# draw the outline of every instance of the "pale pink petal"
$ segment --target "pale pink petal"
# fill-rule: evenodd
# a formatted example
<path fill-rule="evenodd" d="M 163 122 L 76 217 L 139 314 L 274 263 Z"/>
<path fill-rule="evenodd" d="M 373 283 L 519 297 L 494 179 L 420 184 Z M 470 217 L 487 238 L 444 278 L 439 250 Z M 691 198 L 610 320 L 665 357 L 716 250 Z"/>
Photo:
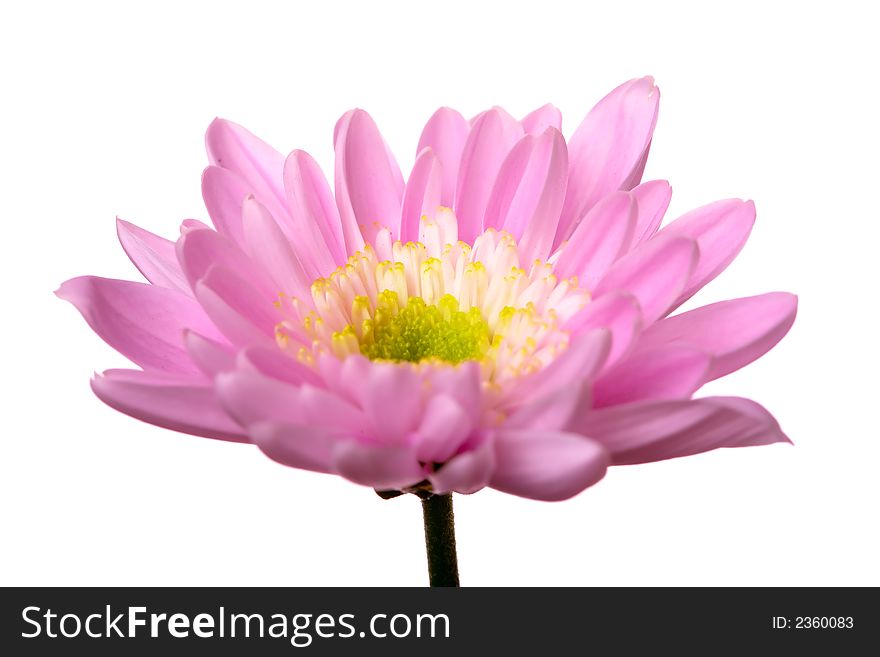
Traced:
<path fill-rule="evenodd" d="M 551 104 L 546 104 L 525 116 L 520 122 L 525 133 L 537 135 L 543 133 L 547 128 L 551 127 L 561 132 L 562 116 L 560 110 Z"/>
<path fill-rule="evenodd" d="M 243 426 L 249 427 L 265 420 L 296 425 L 313 426 L 340 436 L 362 436 L 365 422 L 361 411 L 333 393 L 305 384 L 297 386 L 264 375 L 254 370 L 239 369 L 221 374 L 216 379 L 217 394 L 229 414 Z"/>
<path fill-rule="evenodd" d="M 203 379 L 170 375 L 163 377 L 157 374 L 131 370 L 110 370 L 101 375 L 96 375 L 91 382 L 92 389 L 101 400 L 118 411 L 157 426 L 204 437 L 247 443 L 247 438 L 238 426 L 223 410 L 218 402 L 211 384 Z"/>
<path fill-rule="evenodd" d="M 455 211 L 459 225 L 458 230 L 459 238 L 470 243 L 482 232 L 484 215 L 494 185 L 503 161 L 509 152 L 522 136 L 522 129 L 518 122 L 506 112 L 498 107 L 485 112 L 476 119 L 466 141 L 462 155 L 456 188 Z"/>
<path fill-rule="evenodd" d="M 494 227 L 506 230 L 516 239 L 522 263 L 538 259 L 545 259 L 549 254 L 565 192 L 568 167 L 567 152 L 564 137 L 554 128 L 549 128 L 539 136 L 527 135 L 516 144 L 502 164 L 488 203 L 484 220 L 484 228 Z"/>
<path fill-rule="evenodd" d="M 338 120 L 334 129 L 334 140 L 335 160 L 334 175 L 335 199 L 340 217 L 345 253 L 353 253 L 362 249 L 364 244 L 364 238 L 349 199 L 345 169 L 345 154 L 348 130 L 351 119 L 358 110 L 349 110 Z"/>
<path fill-rule="evenodd" d="M 482 229 L 494 228 L 501 229 L 504 224 L 511 204 L 523 180 L 523 176 L 536 148 L 536 137 L 532 135 L 526 135 L 517 141 L 502 162 L 489 195 L 482 223 Z M 519 219 L 514 227 L 516 232 L 512 232 L 513 237 L 518 240 L 521 235 L 525 223 L 524 219 Z M 527 189 L 529 197 L 536 195 L 533 182 Z"/>
<path fill-rule="evenodd" d="M 362 246 L 353 231 L 352 222 L 357 226 L 369 227 L 376 224 L 390 228 L 395 239 L 399 233 L 400 211 L 403 193 L 402 177 L 397 163 L 391 158 L 382 136 L 369 114 L 362 110 L 354 110 L 348 118 L 336 144 L 336 198 L 342 220 L 347 252 L 352 253 Z"/>
<path fill-rule="evenodd" d="M 218 338 L 217 330 L 196 301 L 179 291 L 141 283 L 89 276 L 66 280 L 56 292 L 57 296 L 72 303 L 80 312 L 91 328 L 112 347 L 141 367 L 171 372 L 195 373 L 200 371 L 188 357 L 183 340 L 183 332 L 186 327 Z"/>
<path fill-rule="evenodd" d="M 181 269 L 176 256 L 174 242 L 163 238 L 121 219 L 117 219 L 117 232 L 120 243 L 131 261 L 149 282 L 157 286 L 178 290 L 192 297 L 192 291 Z"/>
<path fill-rule="evenodd" d="M 311 282 L 293 251 L 286 237 L 266 208 L 253 197 L 249 197 L 245 202 L 243 208 L 243 220 L 244 242 L 247 253 L 255 262 L 259 262 L 275 282 L 277 290 L 291 296 L 309 299 Z"/>
<path fill-rule="evenodd" d="M 297 402 L 298 398 L 299 388 L 261 374 L 255 371 L 238 369 L 222 373 L 215 380 L 217 395 L 227 412 L 231 416 L 244 428 L 265 421 L 299 424 L 303 423 L 303 414 Z"/>
<path fill-rule="evenodd" d="M 400 225 L 400 241 L 405 243 L 410 241 L 415 242 L 419 240 L 419 228 L 421 217 L 433 218 L 434 214 L 441 205 L 441 191 L 443 174 L 440 160 L 429 146 L 421 151 L 417 157 L 405 189 L 401 212 Z"/>
<path fill-rule="evenodd" d="M 373 446 L 350 440 L 338 443 L 334 448 L 334 467 L 339 474 L 353 482 L 383 490 L 401 489 L 418 483 L 424 479 L 424 472 L 410 448 L 390 446 Z"/>
<path fill-rule="evenodd" d="M 366 394 L 366 387 L 363 382 L 367 380 L 372 367 L 372 362 L 360 354 L 349 355 L 342 362 L 335 354 L 327 353 L 319 356 L 317 360 L 318 371 L 325 387 L 336 392 L 353 404 L 362 408 L 365 404 Z"/>
<path fill-rule="evenodd" d="M 299 388 L 299 393 L 297 402 L 303 415 L 303 423 L 337 430 L 341 433 L 361 439 L 366 439 L 369 422 L 362 410 L 351 404 L 344 398 L 334 392 L 303 383 Z"/>
<path fill-rule="evenodd" d="M 614 291 L 622 291 L 633 295 L 640 305 L 645 326 L 649 325 L 667 313 L 684 288 L 698 260 L 699 251 L 694 241 L 683 237 L 662 238 L 658 236 L 636 248 L 616 262 L 595 288 L 594 299 Z"/>
<path fill-rule="evenodd" d="M 490 480 L 490 486 L 500 491 L 532 499 L 547 501 L 558 501 L 570 498 L 602 479 L 609 463 L 609 455 L 601 445 L 581 435 L 562 432 L 514 430 L 497 432 L 494 443 L 495 467 Z"/>
<path fill-rule="evenodd" d="M 667 345 L 647 350 L 641 348 L 603 373 L 596 381 L 593 390 L 593 405 L 597 408 L 627 403 L 632 401 L 689 398 L 706 380 L 711 366 L 711 357 L 703 351 L 680 345 Z"/>
<path fill-rule="evenodd" d="M 430 397 L 427 403 L 418 428 L 408 439 L 415 446 L 417 460 L 427 463 L 445 463 L 470 435 L 474 428 L 474 422 L 454 399 L 444 394 L 437 394 Z"/>
<path fill-rule="evenodd" d="M 184 335 L 184 343 L 189 357 L 204 374 L 212 378 L 222 372 L 233 369 L 235 365 L 235 354 L 229 344 L 208 338 L 192 330 L 185 330 Z"/>
<path fill-rule="evenodd" d="M 789 441 L 773 417 L 759 405 L 747 399 L 718 397 L 710 397 L 705 399 L 640 402 L 601 409 L 586 413 L 577 422 L 576 430 L 603 444 L 611 452 L 613 465 L 635 464 L 691 455 L 722 447 L 754 446 Z"/>
<path fill-rule="evenodd" d="M 204 170 L 202 178 L 202 193 L 204 202 L 209 215 L 217 231 L 239 245 L 243 244 L 242 215 L 242 205 L 245 198 L 253 193 L 247 183 L 239 176 L 233 172 L 216 166 L 209 166 Z"/>
<path fill-rule="evenodd" d="M 430 147 L 440 161 L 442 174 L 442 182 L 440 203 L 448 208 L 453 206 L 456 185 L 462 153 L 469 130 L 467 122 L 457 111 L 444 107 L 437 110 L 428 121 L 421 135 L 418 145 L 417 153 L 421 153 L 426 148 Z"/>
<path fill-rule="evenodd" d="M 651 146 L 651 141 L 649 141 L 640 158 L 629 175 L 623 183 L 621 184 L 620 189 L 629 191 L 631 190 L 640 184 L 645 169 Z"/>
<path fill-rule="evenodd" d="M 445 367 L 434 370 L 430 374 L 430 389 L 433 394 L 446 394 L 456 401 L 459 405 L 474 422 L 478 421 L 483 412 L 483 390 L 480 364 L 474 361 L 466 361 L 453 367 Z"/>
<path fill-rule="evenodd" d="M 597 330 L 573 336 L 569 345 L 552 362 L 536 373 L 531 375 L 523 384 L 514 388 L 505 401 L 505 407 L 510 408 L 518 406 L 528 399 L 533 399 L 541 397 L 559 389 L 566 384 L 588 381 L 599 371 L 610 351 L 611 335 L 607 329 L 597 329 Z"/>
<path fill-rule="evenodd" d="M 633 173 L 642 163 L 642 158 L 650 142 L 657 116 L 660 94 L 652 78 L 647 77 L 626 82 L 611 92 L 592 109 L 569 140 L 570 175 L 568 189 L 554 245 L 557 246 L 569 236 L 577 219 L 581 217 L 602 197 L 618 189 L 630 187 L 633 183 Z"/>
<path fill-rule="evenodd" d="M 311 255 L 316 273 L 316 277 L 329 274 L 335 266 L 343 266 L 346 261 L 345 241 L 340 215 L 325 176 L 313 158 L 304 151 L 294 150 L 285 161 L 283 176 L 285 190 L 291 211 L 292 219 L 290 226 L 282 226 L 300 257 Z"/>
<path fill-rule="evenodd" d="M 656 180 L 643 183 L 633 188 L 631 192 L 637 203 L 637 220 L 633 236 L 632 247 L 636 246 L 652 237 L 658 230 L 671 199 L 672 189 L 668 182 L 663 180 Z"/>
<path fill-rule="evenodd" d="M 284 160 L 283 155 L 272 147 L 239 125 L 222 119 L 215 119 L 208 128 L 206 136 L 206 147 L 211 164 L 233 172 L 243 180 L 249 191 L 277 217 L 287 216 L 289 212 L 283 190 L 282 175 Z"/>
<path fill-rule="evenodd" d="M 576 334 L 584 333 L 601 328 L 609 329 L 611 336 L 611 348 L 603 368 L 606 369 L 626 354 L 639 336 L 642 325 L 641 311 L 637 302 L 633 296 L 624 292 L 612 292 L 588 304 L 565 323 L 562 328 Z"/>
<path fill-rule="evenodd" d="M 472 494 L 488 485 L 494 468 L 495 459 L 491 440 L 484 440 L 480 446 L 473 450 L 462 452 L 444 464 L 436 471 L 428 475 L 433 491 L 438 494 L 452 491 L 464 494 Z"/>
<path fill-rule="evenodd" d="M 676 306 L 681 304 L 724 270 L 732 262 L 747 240 L 755 221 L 755 207 L 752 201 L 745 202 L 738 199 L 730 199 L 716 202 L 692 211 L 675 220 L 662 230 L 662 234 L 684 236 L 695 240 L 699 248 L 699 259 L 685 288 L 676 302 Z"/>
<path fill-rule="evenodd" d="M 339 439 L 337 435 L 312 426 L 266 422 L 262 422 L 249 427 L 249 434 L 252 442 L 271 459 L 286 466 L 317 472 L 332 474 L 336 472 L 333 462 L 333 450 Z"/>
<path fill-rule="evenodd" d="M 627 251 L 632 238 L 637 214 L 637 205 L 632 195 L 628 192 L 614 192 L 599 201 L 586 215 L 576 228 L 567 242 L 562 246 L 561 254 L 553 271 L 561 277 L 577 276 L 579 286 L 588 290 L 594 290 L 599 282 L 618 258 Z"/>
<path fill-rule="evenodd" d="M 570 381 L 551 393 L 530 400 L 514 411 L 503 423 L 503 428 L 507 430 L 514 429 L 520 429 L 552 431 L 565 429 L 570 419 L 581 406 L 589 407 L 590 397 L 588 385 Z"/>
<path fill-rule="evenodd" d="M 269 299 L 260 294 L 250 283 L 231 270 L 223 267 L 213 266 L 194 286 L 196 297 L 207 314 L 225 336 L 234 344 L 239 346 L 270 341 L 274 343 L 274 328 L 281 318 Z"/>
<path fill-rule="evenodd" d="M 181 222 L 180 229 L 180 234 L 184 235 L 197 230 L 212 230 L 210 227 L 200 220 L 189 218 L 191 219 L 185 219 Z"/>
<path fill-rule="evenodd" d="M 269 302 L 276 301 L 279 290 L 261 266 L 248 257 L 246 253 L 228 238 L 212 230 L 195 230 L 183 234 L 178 240 L 176 247 L 178 260 L 190 285 L 194 287 L 198 280 L 204 277 L 208 270 L 213 267 L 223 267 L 246 279 L 258 291 L 260 296 Z"/>
<path fill-rule="evenodd" d="M 237 360 L 238 366 L 242 369 L 250 369 L 272 378 L 295 385 L 309 384 L 315 386 L 322 386 L 322 380 L 312 367 L 281 351 L 274 346 L 251 346 L 241 351 L 238 355 Z"/>
<path fill-rule="evenodd" d="M 730 373 L 757 359 L 776 345 L 792 326 L 797 312 L 797 297 L 788 293 L 776 292 L 762 295 L 719 302 L 668 318 L 656 323 L 643 334 L 639 344 L 648 347 L 670 344 L 686 344 L 702 350 L 714 356 L 708 379 L 715 379 Z"/>
<path fill-rule="evenodd" d="M 363 394 L 363 404 L 365 412 L 371 424 L 373 436 L 377 441 L 387 444 L 396 444 L 402 442 L 407 435 L 415 429 L 422 413 L 422 379 L 413 367 L 392 363 L 374 362 L 369 372 L 367 381 L 361 383 L 366 387 Z"/>

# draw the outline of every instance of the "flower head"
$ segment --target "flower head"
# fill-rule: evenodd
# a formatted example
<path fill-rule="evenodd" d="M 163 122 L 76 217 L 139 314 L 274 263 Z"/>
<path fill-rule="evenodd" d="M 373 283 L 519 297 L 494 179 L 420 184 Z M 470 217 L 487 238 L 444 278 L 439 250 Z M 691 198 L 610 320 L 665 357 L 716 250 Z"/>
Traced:
<path fill-rule="evenodd" d="M 252 443 L 283 465 L 336 474 L 380 490 L 475 491 L 487 486 L 525 497 L 559 501 L 601 480 L 608 466 L 667 459 L 719 448 L 787 441 L 774 419 L 754 401 L 727 397 L 691 398 L 698 388 L 757 359 L 779 341 L 795 320 L 796 298 L 783 292 L 735 299 L 668 316 L 729 264 L 745 243 L 755 218 L 754 204 L 730 198 L 696 209 L 659 229 L 672 192 L 666 181 L 640 182 L 656 121 L 659 93 L 650 77 L 624 83 L 598 103 L 566 142 L 558 110 L 548 104 L 518 121 L 498 107 L 466 120 L 455 110 L 440 108 L 426 124 L 407 183 L 372 119 L 361 109 L 346 113 L 335 126 L 335 198 L 313 158 L 299 150 L 285 157 L 238 125 L 218 119 L 207 129 L 208 166 L 201 183 L 213 228 L 194 220 L 184 221 L 176 244 L 119 219 L 119 241 L 149 284 L 82 276 L 64 283 L 57 294 L 75 304 L 95 331 L 141 369 L 109 370 L 92 381 L 95 393 L 112 407 L 153 424 L 202 436 Z"/>

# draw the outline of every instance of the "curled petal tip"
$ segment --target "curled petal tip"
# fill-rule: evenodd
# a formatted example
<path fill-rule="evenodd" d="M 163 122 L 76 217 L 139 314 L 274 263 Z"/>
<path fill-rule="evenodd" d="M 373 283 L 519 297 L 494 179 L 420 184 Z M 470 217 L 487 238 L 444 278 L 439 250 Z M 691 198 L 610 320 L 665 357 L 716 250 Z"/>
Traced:
<path fill-rule="evenodd" d="M 54 292 L 55 296 L 63 300 L 76 304 L 76 300 L 81 294 L 83 286 L 86 285 L 87 276 L 82 276 L 64 281 Z"/>
<path fill-rule="evenodd" d="M 648 88 L 648 94 L 649 96 L 656 92 L 659 93 L 659 88 L 656 84 L 655 77 L 648 75 L 643 77 L 636 80 L 636 83 L 644 86 Z"/>

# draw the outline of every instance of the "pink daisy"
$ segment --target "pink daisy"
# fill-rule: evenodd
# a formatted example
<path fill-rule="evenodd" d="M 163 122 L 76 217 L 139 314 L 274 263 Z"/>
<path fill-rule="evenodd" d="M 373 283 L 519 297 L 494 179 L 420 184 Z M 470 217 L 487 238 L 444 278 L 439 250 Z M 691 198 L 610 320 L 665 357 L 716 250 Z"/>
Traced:
<path fill-rule="evenodd" d="M 718 448 L 760 445 L 788 440 L 772 416 L 754 401 L 733 397 L 692 398 L 698 388 L 759 358 L 784 336 L 795 318 L 797 298 L 781 291 L 718 303 L 670 316 L 686 300 L 725 269 L 744 245 L 755 219 L 754 204 L 736 199 L 721 200 L 690 212 L 659 229 L 672 192 L 665 180 L 640 183 L 657 115 L 659 92 L 650 77 L 624 83 L 598 103 L 566 142 L 558 109 L 547 104 L 518 121 L 497 107 L 468 120 L 446 107 L 431 116 L 418 143 L 417 156 L 407 181 L 373 121 L 362 109 L 348 112 L 335 125 L 335 195 L 312 157 L 298 150 L 286 157 L 236 124 L 217 119 L 207 131 L 208 166 L 201 183 L 213 227 L 187 219 L 175 244 L 120 219 L 117 230 L 123 247 L 149 284 L 86 276 L 65 282 L 57 294 L 75 305 L 95 332 L 139 367 L 108 371 L 92 380 L 94 392 L 113 408 L 156 425 L 199 436 L 251 443 L 283 465 L 337 475 L 381 491 L 474 492 L 486 487 L 538 500 L 567 499 L 600 480 L 608 467 L 680 457 Z"/>

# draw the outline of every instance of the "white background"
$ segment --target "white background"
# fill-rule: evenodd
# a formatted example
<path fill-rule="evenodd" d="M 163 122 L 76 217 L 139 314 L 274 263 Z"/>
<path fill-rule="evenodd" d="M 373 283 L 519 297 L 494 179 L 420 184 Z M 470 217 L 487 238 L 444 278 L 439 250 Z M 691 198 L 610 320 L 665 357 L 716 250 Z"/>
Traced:
<path fill-rule="evenodd" d="M 438 106 L 450 105 L 469 115 L 497 103 L 519 116 L 549 100 L 562 109 L 568 135 L 595 101 L 625 79 L 652 73 L 662 90 L 661 113 L 645 178 L 667 178 L 675 190 L 669 217 L 720 197 L 754 198 L 759 220 L 742 257 L 697 298 L 702 303 L 774 290 L 798 292 L 801 312 L 791 334 L 769 356 L 703 391 L 754 397 L 775 414 L 797 445 L 714 452 L 687 459 L 612 470 L 603 482 L 567 503 L 537 503 L 488 491 L 456 500 L 461 574 L 467 585 L 880 585 L 878 386 L 878 138 L 877 21 L 868 2 L 601 3 L 557 2 L 261 3 L 232 3 L 8 3 L 0 12 L 0 180 L 2 184 L 2 414 L 0 584 L 218 585 L 422 585 L 426 579 L 419 504 L 413 497 L 384 502 L 371 491 L 340 479 L 280 467 L 251 447 L 180 435 L 141 423 L 106 408 L 88 389 L 90 374 L 126 363 L 91 332 L 75 310 L 51 294 L 64 279 L 85 273 L 137 279 L 115 238 L 116 214 L 172 238 L 181 218 L 206 216 L 200 197 L 204 129 L 216 114 L 244 124 L 283 151 L 304 148 L 332 172 L 332 128 L 339 115 L 355 105 L 370 110 L 408 173 L 422 124 Z"/>

